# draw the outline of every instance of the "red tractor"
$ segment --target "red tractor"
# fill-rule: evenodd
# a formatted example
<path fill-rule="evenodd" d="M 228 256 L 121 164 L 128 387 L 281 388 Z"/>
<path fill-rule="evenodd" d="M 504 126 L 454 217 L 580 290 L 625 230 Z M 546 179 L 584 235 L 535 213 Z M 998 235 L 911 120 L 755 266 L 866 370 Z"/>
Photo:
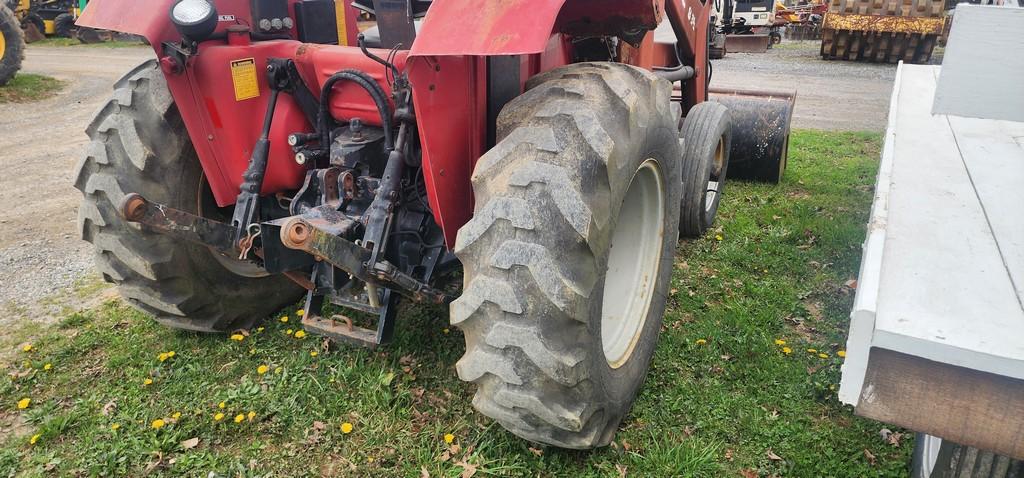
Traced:
<path fill-rule="evenodd" d="M 698 236 L 712 225 L 727 174 L 778 181 L 784 168 L 792 99 L 732 94 L 707 102 L 711 67 L 707 57 L 711 4 L 694 0 L 469 0 L 345 2 L 326 0 L 92 0 L 79 25 L 143 35 L 156 50 L 156 59 L 138 66 L 115 85 L 114 95 L 87 129 L 91 141 L 75 182 L 85 197 L 80 210 L 80 233 L 96 247 L 98 267 L 130 303 L 171 327 L 210 332 L 238 330 L 305 296 L 304 328 L 331 338 L 373 347 L 392 338 L 398 299 L 450 304 L 450 321 L 465 333 L 466 353 L 456 365 L 460 378 L 478 385 L 473 406 L 522 438 L 564 447 L 585 449 L 608 444 L 636 396 L 652 356 L 661 324 L 678 236 Z M 456 299 L 442 281 L 461 268 L 464 287 Z M 359 33 L 356 7 L 374 14 L 378 26 Z M 326 313 L 340 305 L 349 316 Z M 657 42 L 653 30 L 666 23 Z"/>

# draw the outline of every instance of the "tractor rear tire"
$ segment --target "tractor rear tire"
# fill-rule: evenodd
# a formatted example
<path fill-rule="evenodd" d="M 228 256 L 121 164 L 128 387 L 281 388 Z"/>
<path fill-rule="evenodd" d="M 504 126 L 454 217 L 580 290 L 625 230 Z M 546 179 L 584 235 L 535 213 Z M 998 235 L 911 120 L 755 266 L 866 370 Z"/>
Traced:
<path fill-rule="evenodd" d="M 646 71 L 616 63 L 579 63 L 551 70 L 528 80 L 527 91 L 504 107 L 497 120 L 499 142 L 477 162 L 472 179 L 476 202 L 474 218 L 459 230 L 454 250 L 464 266 L 464 294 L 451 304 L 451 323 L 464 331 L 467 351 L 457 364 L 459 377 L 478 386 L 472 405 L 521 438 L 566 448 L 586 449 L 607 445 L 631 406 L 647 372 L 661 326 L 678 233 L 682 151 L 677 127 L 679 111 L 670 104 L 672 85 Z"/>
<path fill-rule="evenodd" d="M 190 212 L 199 212 L 203 183 L 203 172 L 158 64 L 151 60 L 138 66 L 116 83 L 112 99 L 101 109 L 86 131 L 91 140 L 79 165 L 75 186 L 84 196 L 79 212 L 79 227 L 82 238 L 95 246 L 97 266 L 106 281 L 116 284 L 121 294 L 132 305 L 169 327 L 206 332 L 223 332 L 251 326 L 254 322 L 297 300 L 302 291 L 283 276 L 245 277 L 227 269 L 230 259 L 216 257 L 210 249 L 149 231 L 137 224 L 125 222 L 116 211 L 126 193 L 136 192 L 152 201 Z"/>
<path fill-rule="evenodd" d="M 0 4 L 0 86 L 6 85 L 16 74 L 20 70 L 24 56 L 24 34 L 19 22 L 12 11 L 6 5 Z"/>
<path fill-rule="evenodd" d="M 75 27 L 75 21 L 74 16 L 69 13 L 63 13 L 54 18 L 54 29 L 56 37 L 67 38 L 73 38 Z"/>
<path fill-rule="evenodd" d="M 700 237 L 713 226 L 722 195 L 728 167 L 732 136 L 731 123 L 728 108 L 716 102 L 706 101 L 693 106 L 683 122 L 682 134 L 684 139 L 683 170 L 682 176 L 683 188 L 680 223 L 680 236 L 692 238 Z"/>

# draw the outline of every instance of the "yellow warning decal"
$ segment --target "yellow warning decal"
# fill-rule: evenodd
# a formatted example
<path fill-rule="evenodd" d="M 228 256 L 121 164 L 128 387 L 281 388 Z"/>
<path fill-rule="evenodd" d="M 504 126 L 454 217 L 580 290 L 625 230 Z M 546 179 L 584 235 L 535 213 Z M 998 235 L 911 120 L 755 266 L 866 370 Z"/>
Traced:
<path fill-rule="evenodd" d="M 346 19 L 347 2 L 344 0 L 335 0 L 336 20 L 338 40 L 338 44 L 344 46 L 348 46 L 347 28 Z"/>
<path fill-rule="evenodd" d="M 253 58 L 248 58 L 231 61 L 230 66 L 236 101 L 242 101 L 248 99 L 255 98 L 260 96 L 255 59 Z"/>

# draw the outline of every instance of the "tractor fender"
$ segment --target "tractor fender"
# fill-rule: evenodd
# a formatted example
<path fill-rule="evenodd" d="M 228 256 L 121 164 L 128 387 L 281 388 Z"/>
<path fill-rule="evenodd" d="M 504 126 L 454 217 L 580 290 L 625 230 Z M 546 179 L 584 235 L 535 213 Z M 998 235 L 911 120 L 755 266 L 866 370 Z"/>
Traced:
<path fill-rule="evenodd" d="M 543 51 L 552 33 L 564 0 L 514 0 L 508 1 L 446 0 L 433 3 L 428 11 L 411 49 L 410 56 L 440 56 L 459 55 L 482 56 L 531 54 Z"/>
<path fill-rule="evenodd" d="M 147 39 L 151 45 L 158 46 L 161 42 L 174 39 L 178 36 L 169 17 L 170 9 L 175 0 L 91 0 L 76 23 L 78 26 L 82 26 L 139 35 Z"/>

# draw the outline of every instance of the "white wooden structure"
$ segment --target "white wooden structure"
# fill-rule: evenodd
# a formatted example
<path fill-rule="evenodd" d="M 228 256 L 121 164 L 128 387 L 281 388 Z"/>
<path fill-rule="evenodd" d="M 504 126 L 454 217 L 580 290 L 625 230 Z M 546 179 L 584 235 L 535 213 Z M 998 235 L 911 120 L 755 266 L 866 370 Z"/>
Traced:
<path fill-rule="evenodd" d="M 940 66 L 899 65 L 894 86 L 886 136 L 862 260 L 839 396 L 841 401 L 855 406 L 857 414 L 1024 460 L 1024 168 L 1024 123 L 932 114 Z M 1006 94 L 1024 95 L 1019 88 Z M 976 87 L 986 88 L 980 78 Z"/>

